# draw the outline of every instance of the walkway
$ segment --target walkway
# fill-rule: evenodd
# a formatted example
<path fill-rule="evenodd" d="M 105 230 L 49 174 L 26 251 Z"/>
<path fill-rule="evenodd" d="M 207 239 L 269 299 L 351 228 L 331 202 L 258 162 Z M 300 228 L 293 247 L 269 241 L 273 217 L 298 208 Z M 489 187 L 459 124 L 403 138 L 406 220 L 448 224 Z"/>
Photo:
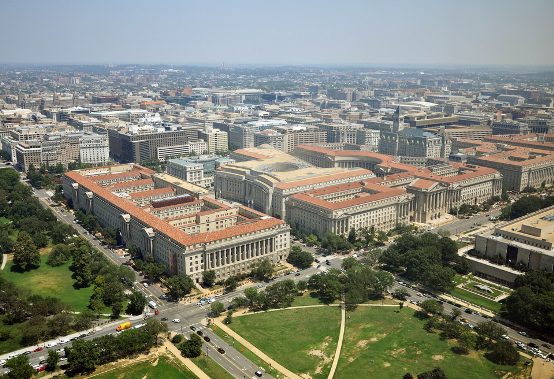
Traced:
<path fill-rule="evenodd" d="M 295 379 L 303 379 L 303 378 L 289 370 L 268 356 L 245 339 L 220 321 L 219 319 L 215 319 L 214 324 L 226 333 L 232 337 L 244 346 L 251 351 L 261 359 L 267 363 L 273 368 L 283 374 L 286 378 Z"/>
<path fill-rule="evenodd" d="M 343 303 L 341 307 L 341 322 L 339 336 L 333 362 L 327 379 L 332 379 L 335 373 L 338 363 L 340 357 L 343 340 L 345 330 L 346 310 L 346 305 Z"/>
<path fill-rule="evenodd" d="M 2 263 L 0 267 L 0 271 L 4 269 L 6 265 L 8 259 L 7 258 L 7 254 L 2 254 Z"/>
<path fill-rule="evenodd" d="M 178 359 L 192 372 L 200 379 L 210 379 L 210 377 L 203 372 L 199 367 L 188 358 L 183 357 L 178 349 L 170 341 L 166 340 L 163 345 Z"/>

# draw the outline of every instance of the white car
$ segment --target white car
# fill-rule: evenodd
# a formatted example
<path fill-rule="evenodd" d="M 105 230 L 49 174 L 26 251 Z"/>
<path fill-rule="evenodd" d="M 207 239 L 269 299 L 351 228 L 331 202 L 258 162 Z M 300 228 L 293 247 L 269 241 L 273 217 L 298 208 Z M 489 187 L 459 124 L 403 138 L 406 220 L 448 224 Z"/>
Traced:
<path fill-rule="evenodd" d="M 51 348 L 56 346 L 58 345 L 58 341 L 54 341 L 47 343 L 45 347 L 47 348 Z"/>
<path fill-rule="evenodd" d="M 8 361 L 4 360 L 0 360 L 0 367 L 3 367 L 6 363 Z"/>
<path fill-rule="evenodd" d="M 59 344 L 65 344 L 69 342 L 69 340 L 65 338 L 61 338 L 59 341 Z"/>
<path fill-rule="evenodd" d="M 175 323 L 180 323 L 181 322 L 180 319 L 176 318 L 177 319 L 173 319 L 172 322 Z"/>

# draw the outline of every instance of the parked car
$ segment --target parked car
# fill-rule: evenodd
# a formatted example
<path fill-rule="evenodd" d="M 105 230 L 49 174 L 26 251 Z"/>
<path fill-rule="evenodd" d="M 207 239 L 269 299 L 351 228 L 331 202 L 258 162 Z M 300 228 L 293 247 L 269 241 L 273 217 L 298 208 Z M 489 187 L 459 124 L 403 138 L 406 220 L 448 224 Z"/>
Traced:
<path fill-rule="evenodd" d="M 193 325 L 191 325 L 190 328 L 193 332 L 194 331 L 196 330 L 196 327 Z"/>
<path fill-rule="evenodd" d="M 174 323 L 180 323 L 180 319 L 176 318 L 171 321 Z"/>
<path fill-rule="evenodd" d="M 207 342 L 210 342 L 210 338 L 208 336 L 204 336 L 204 340 Z"/>
<path fill-rule="evenodd" d="M 44 350 L 44 348 L 40 346 L 38 346 L 32 351 L 35 352 L 39 352 Z"/>
<path fill-rule="evenodd" d="M 262 377 L 263 373 L 262 375 L 262 372 L 259 370 L 255 372 L 255 375 L 258 377 Z"/>

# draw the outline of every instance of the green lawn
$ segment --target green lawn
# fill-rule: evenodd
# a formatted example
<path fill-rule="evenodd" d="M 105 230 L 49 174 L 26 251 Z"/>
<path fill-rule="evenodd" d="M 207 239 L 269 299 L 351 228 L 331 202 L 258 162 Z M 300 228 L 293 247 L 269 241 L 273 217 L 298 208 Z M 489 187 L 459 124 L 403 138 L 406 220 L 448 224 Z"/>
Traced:
<path fill-rule="evenodd" d="M 193 379 L 197 377 L 183 365 L 174 358 L 166 355 L 158 357 L 160 359 L 151 359 L 122 367 L 96 375 L 90 376 L 96 379 L 156 379 L 160 378 L 169 379 Z"/>
<path fill-rule="evenodd" d="M 255 354 L 233 338 L 216 326 L 212 325 L 211 327 L 213 332 L 232 346 L 237 350 L 245 357 L 257 366 L 270 375 L 275 378 L 282 378 L 282 374 L 271 367 Z"/>
<path fill-rule="evenodd" d="M 86 309 L 89 303 L 90 297 L 93 291 L 93 287 L 78 289 L 73 288 L 73 281 L 69 267 L 69 263 L 56 267 L 52 267 L 46 264 L 47 254 L 41 255 L 41 263 L 40 268 L 26 272 L 22 272 L 12 271 L 12 261 L 10 258 L 5 268 L 0 274 L 20 288 L 29 290 L 31 293 L 43 296 L 53 296 L 58 298 L 67 305 L 74 311 L 82 311 Z"/>
<path fill-rule="evenodd" d="M 415 376 L 420 373 L 438 367 L 442 368 L 449 379 L 459 379 L 477 378 L 481 379 L 502 377 L 505 373 L 518 371 L 520 367 L 502 366 L 493 364 L 480 354 L 473 352 L 466 356 L 454 354 L 450 349 L 453 344 L 448 341 L 442 340 L 439 335 L 426 332 L 423 328 L 424 321 L 418 319 L 413 316 L 414 312 L 411 308 L 404 308 L 400 313 L 396 308 L 382 307 L 358 307 L 355 311 L 349 312 L 346 327 L 342 350 L 335 378 L 401 378 L 405 373 L 410 372 Z"/>
<path fill-rule="evenodd" d="M 312 296 L 310 292 L 304 292 L 302 296 L 296 296 L 291 306 L 297 306 L 316 305 L 320 305 L 324 304 L 317 298 L 318 297 Z"/>
<path fill-rule="evenodd" d="M 233 379 L 233 376 L 229 373 L 213 360 L 204 354 L 196 358 L 191 359 L 199 368 L 211 378 L 216 379 Z"/>
<path fill-rule="evenodd" d="M 482 307 L 491 311 L 495 313 L 499 313 L 502 305 L 498 302 L 494 301 L 473 293 L 457 287 L 456 287 L 450 291 L 450 294 L 460 299 L 468 302 Z"/>
<path fill-rule="evenodd" d="M 0 317 L 0 327 L 6 327 L 10 332 L 10 338 L 4 341 L 0 341 L 0 354 L 7 353 L 21 348 L 20 343 L 21 338 L 23 331 L 27 326 L 28 322 L 24 322 L 19 324 L 9 325 L 4 325 L 2 321 L 3 321 L 3 317 Z"/>
<path fill-rule="evenodd" d="M 235 317 L 230 327 L 269 356 L 290 370 L 299 374 L 306 374 L 314 378 L 326 378 L 329 372 L 336 347 L 340 325 L 340 307 L 316 307 L 310 308 L 267 312 L 250 315 Z"/>

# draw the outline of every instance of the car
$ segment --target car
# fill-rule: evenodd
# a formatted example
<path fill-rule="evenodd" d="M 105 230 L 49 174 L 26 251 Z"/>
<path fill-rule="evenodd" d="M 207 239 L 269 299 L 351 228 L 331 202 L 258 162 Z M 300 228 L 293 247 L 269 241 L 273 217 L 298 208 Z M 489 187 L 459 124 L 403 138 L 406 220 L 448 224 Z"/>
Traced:
<path fill-rule="evenodd" d="M 467 308 L 463 311 L 466 313 L 471 314 L 473 313 L 471 309 Z"/>
<path fill-rule="evenodd" d="M 218 349 L 217 347 L 217 351 L 221 354 L 225 354 L 225 350 L 223 348 L 219 347 Z"/>
<path fill-rule="evenodd" d="M 262 377 L 263 373 L 262 375 L 262 372 L 259 370 L 255 372 L 255 375 L 258 377 Z"/>
<path fill-rule="evenodd" d="M 59 344 L 65 344 L 69 342 L 69 340 L 65 338 L 61 338 L 59 341 Z"/>
<path fill-rule="evenodd" d="M 180 319 L 176 318 L 171 321 L 174 323 L 180 323 L 181 322 Z"/>
<path fill-rule="evenodd" d="M 527 336 L 527 333 L 523 331 L 522 331 L 518 332 L 518 333 L 523 336 Z"/>
<path fill-rule="evenodd" d="M 544 342 L 541 346 L 545 347 L 547 349 L 551 349 L 551 346 L 545 343 Z"/>
<path fill-rule="evenodd" d="M 531 342 L 527 344 L 529 345 L 528 346 L 535 349 L 538 349 L 538 345 L 532 342 Z"/>
<path fill-rule="evenodd" d="M 416 295 L 422 297 L 423 297 L 423 294 L 421 292 L 417 292 Z"/>
<path fill-rule="evenodd" d="M 144 282 L 146 283 L 143 283 L 143 286 L 146 288 L 148 288 L 149 284 L 148 286 L 148 283 Z"/>
<path fill-rule="evenodd" d="M 295 275 L 295 276 L 299 276 L 302 274 L 300 272 L 296 272 Z"/>
<path fill-rule="evenodd" d="M 320 260 L 319 259 L 315 259 L 316 264 L 317 263 L 320 263 Z"/>
<path fill-rule="evenodd" d="M 203 332 L 200 330 L 199 330 L 196 332 L 199 336 L 203 336 Z"/>
<path fill-rule="evenodd" d="M 63 348 L 56 350 L 56 353 L 60 355 L 65 355 L 65 349 Z"/>
<path fill-rule="evenodd" d="M 167 317 L 163 317 L 162 316 L 161 321 L 168 321 L 168 318 Z"/>
<path fill-rule="evenodd" d="M 327 260 L 324 262 L 328 265 L 330 265 L 330 261 L 328 260 Z"/>
<path fill-rule="evenodd" d="M 204 336 L 204 340 L 207 342 L 210 342 L 210 338 L 208 336 Z"/>
<path fill-rule="evenodd" d="M 38 346 L 32 351 L 35 352 L 39 352 L 44 350 L 44 348 L 40 346 Z"/>
<path fill-rule="evenodd" d="M 508 336 L 505 334 L 504 333 L 501 337 L 506 340 L 509 340 L 509 336 Z"/>
<path fill-rule="evenodd" d="M 196 327 L 193 325 L 191 325 L 190 328 L 193 332 L 194 331 L 196 330 Z"/>
<path fill-rule="evenodd" d="M 1 361 L 0 359 L 0 367 L 3 367 L 6 363 L 7 361 L 2 359 Z"/>

